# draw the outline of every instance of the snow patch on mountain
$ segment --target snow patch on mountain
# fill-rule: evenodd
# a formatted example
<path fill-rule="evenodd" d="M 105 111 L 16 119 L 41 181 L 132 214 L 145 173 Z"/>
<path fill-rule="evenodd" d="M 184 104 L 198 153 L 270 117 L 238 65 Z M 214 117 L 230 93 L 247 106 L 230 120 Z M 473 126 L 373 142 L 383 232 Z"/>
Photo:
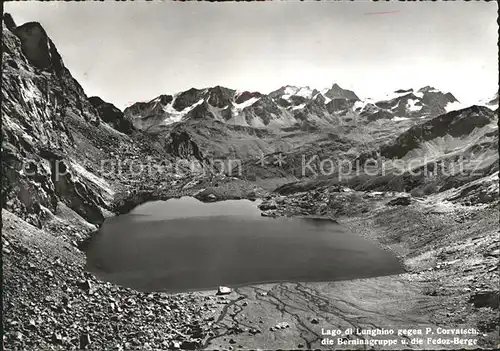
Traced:
<path fill-rule="evenodd" d="M 294 95 L 298 92 L 299 88 L 294 86 L 286 86 L 284 92 L 285 95 Z"/>
<path fill-rule="evenodd" d="M 185 115 L 204 102 L 204 99 L 201 99 L 192 105 L 187 107 L 180 111 L 177 111 L 173 106 L 175 101 L 175 97 L 171 102 L 166 105 L 162 107 L 162 110 L 166 115 L 163 121 L 163 125 L 169 125 L 175 123 L 180 122 Z M 144 117 L 139 115 L 140 119 Z M 159 100 L 155 102 L 159 104 Z M 160 98 L 156 98 L 154 101 Z"/>
<path fill-rule="evenodd" d="M 495 104 L 491 104 L 485 105 L 488 107 L 493 110 L 497 110 L 499 106 L 499 104 L 497 103 Z"/>
<path fill-rule="evenodd" d="M 396 116 L 394 117 L 390 120 L 395 121 L 397 122 L 398 121 L 410 120 L 410 118 L 404 117 L 400 117 Z"/>
<path fill-rule="evenodd" d="M 314 100 L 315 100 L 321 97 L 322 98 L 324 99 L 324 103 L 325 105 L 329 103 L 332 99 L 328 97 L 327 97 L 323 94 L 320 92 L 317 93 L 312 96 L 313 101 Z"/>
<path fill-rule="evenodd" d="M 307 105 L 304 103 L 299 105 L 298 105 L 291 108 L 293 110 L 297 110 L 302 109 Z"/>
<path fill-rule="evenodd" d="M 317 97 L 317 89 L 312 89 L 308 86 L 302 87 L 288 85 L 282 87 L 279 89 L 270 93 L 269 96 L 272 98 L 280 98 L 288 101 L 293 100 L 293 97 L 299 97 L 307 99 L 311 99 Z"/>
<path fill-rule="evenodd" d="M 295 94 L 295 95 L 304 97 L 305 98 L 312 98 L 313 94 L 313 90 L 308 86 L 304 87 L 301 87 Z"/>
<path fill-rule="evenodd" d="M 413 93 L 410 91 L 407 91 L 403 92 L 393 92 L 385 95 L 382 101 L 390 101 L 407 95 Z"/>
<path fill-rule="evenodd" d="M 413 99 L 408 99 L 406 107 L 409 111 L 413 112 L 421 110 L 423 106 L 421 105 L 415 105 L 420 101 Z"/>
<path fill-rule="evenodd" d="M 200 105 L 204 102 L 204 100 L 203 98 L 201 99 L 192 105 L 185 108 L 181 111 L 179 111 L 183 114 L 185 114 L 189 112 L 195 108 L 196 107 Z"/>
<path fill-rule="evenodd" d="M 367 98 L 363 100 L 356 101 L 353 106 L 353 110 L 358 112 L 364 110 L 365 107 L 370 104 L 374 105 L 376 101 L 371 98 Z"/>
<path fill-rule="evenodd" d="M 445 107 L 446 112 L 448 112 L 462 109 L 467 107 L 468 106 L 463 104 L 463 103 L 456 101 L 454 102 L 449 102 Z"/>
<path fill-rule="evenodd" d="M 330 89 L 331 88 L 329 88 L 324 88 L 320 90 L 320 92 L 324 97 L 325 95 Z"/>
<path fill-rule="evenodd" d="M 246 101 L 239 104 L 235 103 L 234 104 L 234 108 L 237 110 L 241 110 L 247 107 L 252 105 L 259 100 L 260 100 L 260 98 L 254 97 Z"/>

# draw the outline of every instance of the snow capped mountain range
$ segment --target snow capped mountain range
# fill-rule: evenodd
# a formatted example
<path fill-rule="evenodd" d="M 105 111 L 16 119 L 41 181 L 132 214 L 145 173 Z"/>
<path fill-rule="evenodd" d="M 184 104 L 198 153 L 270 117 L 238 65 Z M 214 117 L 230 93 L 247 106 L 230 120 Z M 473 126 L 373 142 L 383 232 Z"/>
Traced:
<path fill-rule="evenodd" d="M 399 120 L 409 118 L 423 118 L 432 117 L 463 107 L 455 97 L 450 93 L 444 93 L 430 86 L 426 86 L 416 91 L 412 89 L 402 89 L 386 95 L 385 99 L 379 101 L 375 101 L 368 99 L 357 104 L 356 110 L 361 116 L 365 116 L 369 121 L 381 118 L 394 119 Z"/>
<path fill-rule="evenodd" d="M 429 86 L 418 89 L 400 89 L 386 95 L 383 99 L 377 100 L 368 98 L 362 99 L 353 91 L 341 88 L 338 84 L 333 84 L 331 88 L 320 90 L 306 86 L 302 87 L 287 85 L 267 94 L 248 91 L 239 91 L 219 86 L 202 89 L 191 89 L 171 95 L 161 95 L 148 102 L 138 102 L 124 110 L 125 117 L 138 129 L 147 129 L 154 126 L 168 125 L 188 120 L 204 118 L 234 125 L 262 128 L 287 128 L 291 127 L 308 128 L 312 127 L 319 128 L 332 126 L 354 118 L 360 123 L 365 124 L 382 119 L 396 122 L 410 119 L 431 118 L 450 111 L 466 107 L 458 101 L 454 95 Z M 494 109 L 498 108 L 498 93 L 495 98 L 486 100 L 479 104 Z"/>

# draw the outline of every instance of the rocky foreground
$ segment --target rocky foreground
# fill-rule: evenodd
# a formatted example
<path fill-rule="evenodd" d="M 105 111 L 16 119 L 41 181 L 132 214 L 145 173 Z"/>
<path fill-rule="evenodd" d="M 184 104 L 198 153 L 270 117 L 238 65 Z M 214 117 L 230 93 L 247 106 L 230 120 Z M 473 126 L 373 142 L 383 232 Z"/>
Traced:
<path fill-rule="evenodd" d="M 341 348 L 358 349 L 364 346 L 323 345 L 324 330 L 353 328 L 376 329 L 475 328 L 479 334 L 473 336 L 477 344 L 460 346 L 464 348 L 491 348 L 498 344 L 498 261 L 500 249 L 497 231 L 499 205 L 464 206 L 443 202 L 438 198 L 418 199 L 394 193 L 367 192 L 363 193 L 336 188 L 325 188 L 286 196 L 266 193 L 261 189 L 263 215 L 308 215 L 335 216 L 338 222 L 355 232 L 376 240 L 399 256 L 407 269 L 407 273 L 395 276 L 326 283 L 285 283 L 243 287 L 236 287 L 229 295 L 217 296 L 215 291 L 174 294 L 141 293 L 100 281 L 84 271 L 85 255 L 78 247 L 78 241 L 94 232 L 95 227 L 62 206 L 59 214 L 45 218 L 45 230 L 38 229 L 6 210 L 2 211 L 4 272 L 4 344 L 7 349 L 253 349 Z M 200 194 L 211 192 L 204 198 L 221 200 L 237 187 L 231 180 L 225 179 L 215 189 L 200 181 L 184 183 L 185 193 Z M 398 335 L 396 345 L 374 345 L 379 349 L 400 349 L 407 335 Z M 349 340 L 384 340 L 382 336 L 350 335 Z M 455 350 L 457 344 L 439 346 Z M 432 345 L 425 344 L 415 347 L 434 349 Z"/>

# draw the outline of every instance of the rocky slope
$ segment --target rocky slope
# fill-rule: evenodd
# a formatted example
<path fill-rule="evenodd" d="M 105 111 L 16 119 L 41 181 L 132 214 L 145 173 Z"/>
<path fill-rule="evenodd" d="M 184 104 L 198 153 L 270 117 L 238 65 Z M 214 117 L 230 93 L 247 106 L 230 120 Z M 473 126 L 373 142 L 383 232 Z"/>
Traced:
<path fill-rule="evenodd" d="M 98 98 L 89 98 L 65 66 L 55 46 L 39 23 L 34 22 L 16 26 L 12 18 L 6 14 L 2 30 L 3 61 L 2 78 L 2 238 L 3 276 L 2 292 L 3 304 L 3 343 L 5 349 L 80 349 L 131 348 L 139 345 L 157 348 L 169 348 L 174 346 L 193 347 L 195 338 L 200 332 L 194 317 L 201 318 L 199 304 L 193 303 L 203 298 L 186 295 L 166 296 L 157 295 L 149 297 L 98 281 L 84 271 L 85 255 L 79 248 L 107 217 L 127 205 L 119 203 L 121 198 L 128 198 L 146 188 L 160 192 L 169 181 L 175 183 L 181 176 L 173 171 L 167 173 L 131 172 L 127 164 L 151 159 L 153 164 L 176 160 L 175 148 L 167 152 L 165 143 L 135 130 L 116 108 Z M 189 167 L 179 165 L 178 170 L 183 171 Z M 188 177 L 179 187 L 188 182 Z"/>

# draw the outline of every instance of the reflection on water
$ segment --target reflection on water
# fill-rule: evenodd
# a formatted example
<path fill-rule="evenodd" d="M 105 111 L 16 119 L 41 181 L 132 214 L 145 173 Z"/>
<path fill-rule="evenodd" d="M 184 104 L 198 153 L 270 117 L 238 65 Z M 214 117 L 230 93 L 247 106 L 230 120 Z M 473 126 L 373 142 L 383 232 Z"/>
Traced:
<path fill-rule="evenodd" d="M 220 285 L 234 286 L 265 282 L 290 281 L 324 281 L 359 278 L 400 273 L 402 268 L 397 259 L 390 253 L 381 249 L 375 243 L 351 233 L 330 220 L 313 218 L 273 219 L 261 217 L 256 202 L 245 200 L 234 200 L 212 203 L 202 203 L 192 197 L 164 201 L 156 201 L 139 206 L 129 214 L 106 220 L 99 233 L 90 244 L 87 253 L 88 269 L 103 279 L 142 291 L 178 291 L 212 289 Z"/>

